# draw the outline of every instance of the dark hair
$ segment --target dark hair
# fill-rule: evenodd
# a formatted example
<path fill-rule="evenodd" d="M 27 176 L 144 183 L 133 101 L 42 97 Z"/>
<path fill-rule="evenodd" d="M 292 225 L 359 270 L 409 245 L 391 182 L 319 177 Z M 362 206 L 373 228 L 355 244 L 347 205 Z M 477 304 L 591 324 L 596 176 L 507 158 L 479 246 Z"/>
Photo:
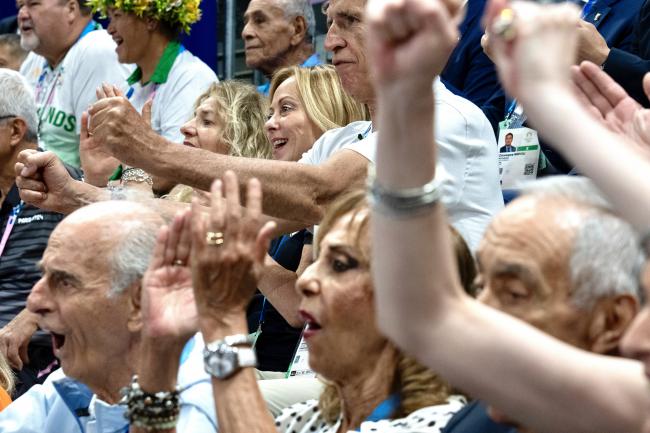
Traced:
<path fill-rule="evenodd" d="M 514 137 L 513 133 L 510 133 L 510 132 L 506 134 L 505 137 L 512 136 L 510 137 Z"/>

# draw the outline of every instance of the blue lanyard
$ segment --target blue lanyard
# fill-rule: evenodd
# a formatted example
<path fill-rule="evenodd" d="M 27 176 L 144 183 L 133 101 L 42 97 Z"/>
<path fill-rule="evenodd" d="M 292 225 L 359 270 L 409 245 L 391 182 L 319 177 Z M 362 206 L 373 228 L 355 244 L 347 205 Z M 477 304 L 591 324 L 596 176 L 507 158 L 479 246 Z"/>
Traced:
<path fill-rule="evenodd" d="M 360 141 L 366 138 L 372 130 L 372 122 L 364 132 L 357 135 L 358 141 Z"/>
<path fill-rule="evenodd" d="M 389 397 L 380 403 L 366 419 L 364 422 L 376 422 L 387 419 L 391 419 L 396 412 L 401 402 L 400 395 L 395 393 L 390 395 Z M 360 431 L 360 429 L 356 429 L 355 431 Z"/>

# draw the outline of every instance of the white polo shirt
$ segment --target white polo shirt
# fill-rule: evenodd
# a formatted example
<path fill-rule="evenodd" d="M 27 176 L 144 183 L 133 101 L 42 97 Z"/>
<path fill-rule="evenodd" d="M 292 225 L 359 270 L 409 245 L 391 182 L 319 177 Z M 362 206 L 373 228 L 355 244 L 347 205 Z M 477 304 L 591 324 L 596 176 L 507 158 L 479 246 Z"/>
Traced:
<path fill-rule="evenodd" d="M 475 251 L 492 217 L 502 209 L 504 205 L 499 181 L 498 164 L 498 149 L 492 128 L 481 110 L 469 101 L 454 94 L 445 87 L 440 80 L 436 79 L 434 86 L 436 98 L 435 103 L 436 141 L 438 145 L 438 161 L 436 169 L 436 178 L 441 182 L 442 198 L 452 224 L 464 238 L 472 251 Z M 337 151 L 347 149 L 355 151 L 374 163 L 376 154 L 376 133 L 370 130 L 371 122 L 354 122 L 344 127 L 328 131 L 319 138 L 311 149 L 305 153 L 299 162 L 315 165 L 321 164 Z"/>

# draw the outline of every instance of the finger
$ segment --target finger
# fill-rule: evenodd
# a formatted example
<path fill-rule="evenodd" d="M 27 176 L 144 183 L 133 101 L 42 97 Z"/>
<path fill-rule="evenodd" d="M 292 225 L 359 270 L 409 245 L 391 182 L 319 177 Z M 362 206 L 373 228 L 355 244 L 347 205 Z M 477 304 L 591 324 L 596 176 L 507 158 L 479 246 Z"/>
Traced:
<path fill-rule="evenodd" d="M 383 20 L 384 28 L 382 34 L 384 38 L 389 41 L 400 41 L 405 39 L 412 31 L 405 19 L 404 6 L 393 2 L 384 6 L 384 12 L 385 16 Z"/>
<path fill-rule="evenodd" d="M 27 203 L 34 205 L 38 207 L 38 204 L 46 200 L 47 198 L 47 194 L 43 192 L 39 192 L 25 189 L 20 189 L 19 194 L 22 200 Z"/>
<path fill-rule="evenodd" d="M 204 247 L 206 242 L 207 220 L 205 210 L 199 203 L 198 198 L 193 198 L 191 204 L 191 227 L 192 241 L 191 256 L 196 256 L 196 254 L 200 253 Z"/>
<path fill-rule="evenodd" d="M 102 83 L 102 87 L 107 97 L 111 98 L 116 96 L 116 95 L 112 86 L 107 83 Z"/>
<path fill-rule="evenodd" d="M 146 124 L 151 128 L 151 124 L 152 108 L 153 101 L 154 100 L 151 99 L 147 100 L 142 109 L 142 117 Z"/>
<path fill-rule="evenodd" d="M 149 269 L 157 269 L 163 266 L 164 258 L 164 253 L 167 240 L 169 232 L 168 225 L 164 225 L 159 228 L 151 260 L 149 265 Z"/>
<path fill-rule="evenodd" d="M 24 365 L 28 365 L 29 364 L 29 360 L 28 349 L 29 339 L 19 347 L 19 356 L 21 360 L 21 361 Z"/>
<path fill-rule="evenodd" d="M 610 106 L 615 106 L 622 100 L 629 96 L 627 92 L 614 80 L 605 72 L 601 68 L 590 62 L 586 61 L 581 63 L 580 69 L 596 88 L 599 92 L 608 102 Z"/>
<path fill-rule="evenodd" d="M 224 173 L 224 187 L 227 210 L 226 211 L 226 218 L 225 227 L 227 235 L 229 234 L 231 240 L 238 239 L 239 235 L 240 223 L 242 213 L 240 197 L 240 191 L 237 177 L 233 171 L 229 170 Z"/>
<path fill-rule="evenodd" d="M 220 231 L 224 229 L 225 221 L 225 213 L 226 209 L 225 202 L 223 198 L 223 184 L 222 180 L 218 179 L 213 182 L 211 189 L 211 200 L 210 223 L 210 230 Z"/>
<path fill-rule="evenodd" d="M 650 99 L 650 73 L 646 73 L 643 79 L 643 86 L 644 92 L 649 99 Z"/>
<path fill-rule="evenodd" d="M 246 203 L 245 211 L 247 223 L 245 225 L 246 229 L 246 239 L 254 240 L 258 232 L 260 224 L 259 222 L 262 212 L 262 196 L 261 183 L 255 178 L 249 180 L 247 184 Z"/>
<path fill-rule="evenodd" d="M 263 263 L 267 252 L 269 249 L 270 243 L 274 235 L 277 225 L 274 221 L 268 221 L 259 231 L 256 239 L 255 246 L 255 257 L 258 263 Z"/>
<path fill-rule="evenodd" d="M 591 105 L 595 107 L 600 112 L 603 117 L 607 115 L 614 107 L 610 101 L 595 84 L 592 79 L 581 65 L 580 68 L 581 75 L 578 75 L 574 81 Z"/>
<path fill-rule="evenodd" d="M 7 359 L 11 367 L 19 371 L 23 369 L 23 364 L 19 354 L 19 349 L 15 344 L 11 343 L 7 349 Z"/>
<path fill-rule="evenodd" d="M 176 250 L 180 236 L 180 231 L 182 230 L 183 218 L 183 214 L 179 212 L 174 216 L 169 232 L 169 236 L 165 248 L 164 261 L 164 265 L 172 265 L 176 258 Z"/>
<path fill-rule="evenodd" d="M 481 24 L 484 29 L 489 29 L 494 21 L 500 14 L 503 9 L 507 7 L 507 0 L 489 0 L 485 8 Z"/>
<path fill-rule="evenodd" d="M 116 103 L 120 99 L 114 98 L 108 98 L 108 97 L 99 100 L 93 104 L 88 108 L 88 112 L 91 117 L 91 130 L 93 129 L 92 126 L 93 117 L 94 117 L 99 113 L 107 109 L 108 108 L 112 108 Z"/>
<path fill-rule="evenodd" d="M 191 226 L 191 221 L 192 215 L 191 210 L 188 209 L 183 213 L 182 218 L 182 226 L 179 239 L 176 250 L 176 260 L 180 260 L 183 264 L 187 265 L 189 264 L 192 241 Z"/>
<path fill-rule="evenodd" d="M 88 124 L 89 116 L 87 111 L 83 111 L 85 112 L 82 112 L 80 130 L 80 142 L 89 138 L 88 130 Z"/>
<path fill-rule="evenodd" d="M 112 85 L 112 89 L 115 96 L 119 97 L 123 97 L 124 95 L 123 91 L 117 86 L 116 85 Z"/>
<path fill-rule="evenodd" d="M 96 95 L 98 101 L 107 97 L 102 85 L 99 85 L 96 90 Z"/>
<path fill-rule="evenodd" d="M 44 193 L 49 192 L 45 183 L 39 180 L 32 179 L 20 176 L 16 178 L 16 184 L 19 189 L 23 190 L 27 190 L 35 192 Z"/>

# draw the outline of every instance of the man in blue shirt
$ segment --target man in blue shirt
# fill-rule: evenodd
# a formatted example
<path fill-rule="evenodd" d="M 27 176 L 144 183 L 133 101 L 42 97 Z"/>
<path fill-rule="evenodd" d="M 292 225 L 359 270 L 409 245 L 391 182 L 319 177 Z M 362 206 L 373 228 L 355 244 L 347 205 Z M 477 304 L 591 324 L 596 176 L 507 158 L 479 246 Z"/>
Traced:
<path fill-rule="evenodd" d="M 308 0 L 251 0 L 244 15 L 244 27 L 241 35 L 245 45 L 246 64 L 249 68 L 260 70 L 269 80 L 275 72 L 283 67 L 298 65 L 305 67 L 315 66 L 321 63 L 318 55 L 314 54 L 313 39 L 315 35 L 315 19 L 312 7 Z M 257 87 L 262 94 L 268 95 L 270 82 Z"/>

